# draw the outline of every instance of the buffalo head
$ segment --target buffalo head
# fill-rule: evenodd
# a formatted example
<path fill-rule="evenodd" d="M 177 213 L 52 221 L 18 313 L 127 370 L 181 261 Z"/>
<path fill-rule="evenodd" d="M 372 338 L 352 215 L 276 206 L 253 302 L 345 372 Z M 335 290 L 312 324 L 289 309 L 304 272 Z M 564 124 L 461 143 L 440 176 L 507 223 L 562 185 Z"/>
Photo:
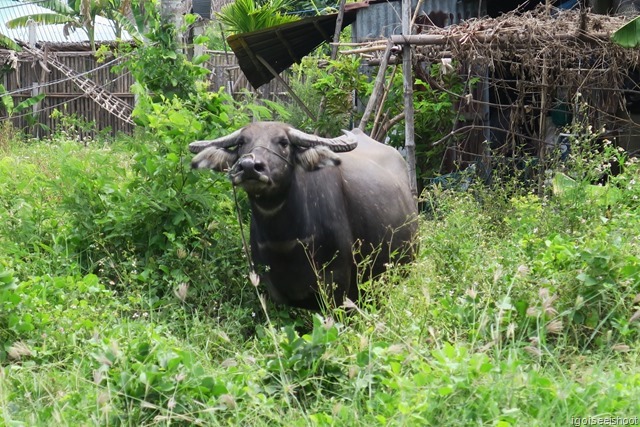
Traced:
<path fill-rule="evenodd" d="M 264 122 L 259 124 L 250 124 L 225 136 L 212 140 L 196 141 L 189 145 L 190 151 L 197 154 L 192 161 L 192 167 L 200 169 L 205 168 L 227 172 L 233 184 L 242 187 L 251 196 L 259 197 L 271 195 L 286 187 L 293 174 L 293 169 L 298 166 L 308 171 L 340 163 L 340 158 L 334 153 L 350 151 L 356 147 L 357 143 L 350 133 L 345 130 L 345 135 L 335 138 L 325 138 L 303 132 L 283 123 L 275 122 Z"/>

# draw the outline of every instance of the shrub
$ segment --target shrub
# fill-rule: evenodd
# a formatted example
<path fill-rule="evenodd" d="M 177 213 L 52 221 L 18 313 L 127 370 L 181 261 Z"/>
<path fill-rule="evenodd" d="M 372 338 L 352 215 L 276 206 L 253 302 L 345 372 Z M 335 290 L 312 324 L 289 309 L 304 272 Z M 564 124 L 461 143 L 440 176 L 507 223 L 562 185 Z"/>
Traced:
<path fill-rule="evenodd" d="M 115 313 L 118 306 L 115 300 L 111 299 L 111 294 L 94 274 L 83 277 L 53 277 L 49 276 L 33 277 L 24 281 L 19 281 L 8 271 L 0 273 L 0 339 L 4 344 L 4 348 L 0 348 L 0 362 L 6 361 L 7 357 L 15 361 L 26 359 L 45 361 L 65 359 L 71 354 L 76 342 L 87 338 Z"/>

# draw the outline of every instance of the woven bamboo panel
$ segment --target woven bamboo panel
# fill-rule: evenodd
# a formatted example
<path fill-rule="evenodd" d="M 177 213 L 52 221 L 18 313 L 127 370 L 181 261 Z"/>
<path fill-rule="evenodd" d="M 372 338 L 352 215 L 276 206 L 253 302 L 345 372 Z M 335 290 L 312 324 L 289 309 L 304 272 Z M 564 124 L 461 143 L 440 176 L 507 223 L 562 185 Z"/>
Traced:
<path fill-rule="evenodd" d="M 15 127 L 25 130 L 38 138 L 61 130 L 61 121 L 54 113 L 57 109 L 67 117 L 75 117 L 80 136 L 94 136 L 99 132 L 115 134 L 119 132 L 131 133 L 134 127 L 118 119 L 95 103 L 67 77 L 46 62 L 35 59 L 31 55 L 1 50 L 0 55 L 0 65 L 5 64 L 2 68 L 1 81 L 5 88 L 13 97 L 15 105 L 33 95 L 41 93 L 47 95 L 40 103 L 27 110 L 14 113 L 12 120 Z M 133 82 L 131 75 L 125 72 L 121 75 L 113 73 L 111 69 L 116 62 L 103 67 L 90 52 L 47 52 L 47 58 L 54 58 L 96 83 L 129 105 L 133 106 L 134 98 L 129 89 Z M 72 121 L 66 119 L 67 125 Z"/>
<path fill-rule="evenodd" d="M 133 132 L 133 126 L 122 121 L 105 110 L 89 98 L 74 82 L 52 66 L 46 66 L 46 61 L 41 61 L 26 53 L 17 53 L 6 50 L 0 50 L 0 82 L 12 96 L 15 104 L 39 93 L 43 93 L 47 96 L 37 105 L 25 111 L 14 113 L 11 119 L 16 128 L 24 129 L 36 137 L 43 137 L 62 130 L 64 126 L 56 110 L 64 114 L 64 123 L 72 122 L 69 117 L 76 118 L 78 125 L 75 130 L 83 137 L 94 136 L 98 133 L 116 134 Z M 46 52 L 48 58 L 54 58 L 89 79 L 132 107 L 135 100 L 130 88 L 134 81 L 132 76 L 125 69 L 118 75 L 111 70 L 118 62 L 108 63 L 110 59 L 100 64 L 91 53 L 83 51 L 71 52 Z M 275 100 L 287 95 L 287 87 L 275 79 L 257 90 L 253 90 L 237 64 L 235 55 L 231 52 L 210 51 L 211 58 L 203 65 L 212 71 L 209 76 L 210 88 L 214 92 L 222 88 L 237 97 L 242 96 L 245 91 L 256 92 L 260 98 Z M 283 72 L 282 79 L 288 82 L 288 76 Z"/>

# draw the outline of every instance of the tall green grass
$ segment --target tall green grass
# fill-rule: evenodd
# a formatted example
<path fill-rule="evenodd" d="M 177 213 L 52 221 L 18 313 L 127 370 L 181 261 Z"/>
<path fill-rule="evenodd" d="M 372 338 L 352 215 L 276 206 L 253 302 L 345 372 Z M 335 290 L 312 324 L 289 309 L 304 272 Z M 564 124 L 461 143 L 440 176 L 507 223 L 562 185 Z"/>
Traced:
<path fill-rule="evenodd" d="M 153 141 L 92 142 L 87 147 L 63 140 L 25 142 L 7 138 L 0 148 L 0 418 L 5 425 L 456 425 L 569 425 L 573 417 L 632 417 L 640 414 L 639 333 L 640 310 L 639 164 L 618 153 L 624 171 L 594 192 L 587 170 L 595 170 L 615 154 L 610 150 L 564 171 L 573 181 L 561 188 L 549 185 L 541 196 L 529 193 L 509 181 L 490 189 L 479 185 L 464 193 L 434 189 L 428 194 L 432 211 L 421 221 L 419 258 L 407 268 L 393 270 L 374 283 L 362 284 L 371 298 L 351 307 L 315 315 L 265 304 L 268 322 L 259 297 L 265 290 L 249 284 L 229 187 L 223 178 L 191 175 L 187 156 L 155 153 Z M 616 191 L 615 205 L 602 192 Z"/>

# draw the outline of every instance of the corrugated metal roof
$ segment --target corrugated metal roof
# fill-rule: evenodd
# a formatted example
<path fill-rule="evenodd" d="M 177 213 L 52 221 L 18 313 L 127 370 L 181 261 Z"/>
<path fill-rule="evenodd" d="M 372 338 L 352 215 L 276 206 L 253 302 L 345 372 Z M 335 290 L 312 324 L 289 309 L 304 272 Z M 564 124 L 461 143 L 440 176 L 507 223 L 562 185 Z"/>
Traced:
<path fill-rule="evenodd" d="M 331 14 L 302 19 L 298 21 L 252 32 L 233 35 L 227 38 L 229 45 L 235 53 L 240 67 L 251 84 L 255 89 L 275 78 L 270 71 L 258 58 L 263 58 L 278 74 L 300 60 L 323 42 L 332 40 L 335 30 L 337 14 Z M 348 26 L 355 20 L 356 10 L 346 10 L 345 12 L 342 28 Z"/>
<path fill-rule="evenodd" d="M 26 43 L 29 41 L 29 29 L 26 27 L 11 29 L 7 28 L 6 22 L 16 18 L 35 14 L 48 13 L 52 13 L 52 11 L 37 5 L 38 1 L 32 2 L 22 2 L 15 0 L 0 0 L 0 33 L 14 40 Z M 69 36 L 65 37 L 63 29 L 64 24 L 47 25 L 37 24 L 36 29 L 36 42 L 59 43 L 88 43 L 89 40 L 85 31 L 81 29 L 77 29 L 69 32 Z M 112 21 L 100 16 L 96 17 L 95 36 L 95 42 L 109 42 L 116 41 L 115 27 Z M 121 40 L 130 41 L 131 37 L 127 32 L 123 30 Z"/>
<path fill-rule="evenodd" d="M 192 12 L 199 15 L 203 18 L 207 19 L 211 19 L 211 0 L 192 0 Z"/>
<path fill-rule="evenodd" d="M 360 9 L 352 31 L 352 39 L 357 42 L 361 42 L 373 39 L 386 38 L 392 35 L 401 34 L 401 18 L 402 4 L 401 0 L 371 0 L 368 8 Z M 443 27 L 458 23 L 462 20 L 477 16 L 483 12 L 479 10 L 481 4 L 479 0 L 425 0 L 420 8 L 436 26 Z M 412 0 L 412 10 L 417 6 L 418 0 Z"/>

